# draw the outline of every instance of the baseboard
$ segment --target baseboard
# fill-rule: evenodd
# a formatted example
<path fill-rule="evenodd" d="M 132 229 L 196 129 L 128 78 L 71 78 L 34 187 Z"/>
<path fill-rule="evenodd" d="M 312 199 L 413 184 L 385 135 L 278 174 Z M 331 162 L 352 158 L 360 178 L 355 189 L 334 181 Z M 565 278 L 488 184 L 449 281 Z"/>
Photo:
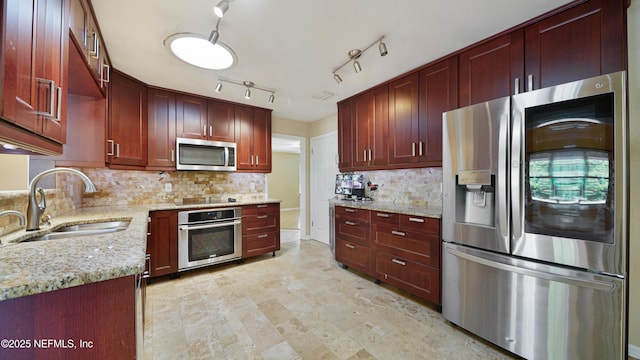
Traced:
<path fill-rule="evenodd" d="M 637 359 L 640 359 L 640 347 L 638 346 L 633 345 L 629 344 L 628 347 L 628 355 L 633 357 Z"/>

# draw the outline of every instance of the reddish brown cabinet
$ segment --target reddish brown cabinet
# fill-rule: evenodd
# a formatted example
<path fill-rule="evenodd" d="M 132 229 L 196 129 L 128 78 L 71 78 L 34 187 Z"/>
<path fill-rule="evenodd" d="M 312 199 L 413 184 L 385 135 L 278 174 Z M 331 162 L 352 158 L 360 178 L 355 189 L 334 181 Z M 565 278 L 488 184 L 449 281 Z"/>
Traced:
<path fill-rule="evenodd" d="M 43 152 L 61 153 L 61 145 L 66 140 L 67 72 L 68 38 L 66 4 L 64 0 L 47 0 L 37 1 L 9 0 L 3 2 L 2 17 L 2 44 L 4 48 L 0 52 L 0 62 L 2 66 L 2 85 L 0 103 L 0 115 L 4 122 L 2 136 L 32 145 L 35 150 L 41 148 Z"/>
<path fill-rule="evenodd" d="M 370 211 L 368 210 L 339 206 L 335 206 L 335 255 L 336 261 L 340 262 L 344 267 L 350 267 L 372 276 L 372 256 L 370 234 Z"/>
<path fill-rule="evenodd" d="M 338 166 L 341 171 L 346 171 L 353 167 L 353 137 L 352 114 L 352 100 L 346 100 L 337 104 L 338 110 Z"/>
<path fill-rule="evenodd" d="M 224 102 L 212 99 L 209 99 L 207 112 L 209 132 L 209 140 L 228 142 L 235 142 L 235 107 L 233 103 Z"/>
<path fill-rule="evenodd" d="M 150 212 L 147 241 L 147 253 L 149 257 L 149 273 L 150 277 L 155 277 L 170 274 L 178 273 L 178 215 L 176 210 L 167 210 L 165 211 L 156 211 Z"/>
<path fill-rule="evenodd" d="M 147 144 L 147 89 L 145 85 L 117 71 L 112 72 L 109 100 L 110 100 L 107 141 L 107 161 L 111 167 L 138 168 L 146 166 L 148 149 Z"/>
<path fill-rule="evenodd" d="M 269 204 L 246 205 L 242 207 L 242 257 L 247 258 L 271 252 L 275 257 L 275 251 L 280 250 L 280 203 L 271 203 Z"/>
<path fill-rule="evenodd" d="M 183 94 L 179 94 L 177 97 L 176 109 L 177 113 L 176 117 L 177 127 L 177 133 L 178 137 L 192 138 L 197 139 L 208 139 L 210 130 L 208 125 L 207 104 L 207 99 L 205 98 Z"/>
<path fill-rule="evenodd" d="M 389 96 L 388 85 L 384 85 L 359 95 L 352 100 L 352 110 L 351 121 L 353 128 L 352 137 L 353 141 L 352 158 L 352 169 L 366 168 L 372 165 L 383 165 L 387 164 L 389 159 L 388 150 Z"/>
<path fill-rule="evenodd" d="M 618 71 L 625 69 L 625 52 L 626 43 L 624 14 L 626 10 L 625 1 L 615 0 L 591 0 L 531 25 L 525 29 L 525 73 L 527 77 L 527 87 L 537 89 Z"/>
<path fill-rule="evenodd" d="M 271 136 L 271 110 L 240 105 L 235 105 L 235 129 L 237 149 L 237 169 L 255 172 L 263 172 L 267 173 L 271 172 L 272 167 Z"/>
<path fill-rule="evenodd" d="M 419 147 L 423 144 L 420 142 L 419 133 L 420 122 L 419 113 L 419 73 L 415 72 L 389 84 L 389 132 L 391 139 L 389 148 L 390 156 L 390 163 L 396 164 L 401 163 L 410 163 L 419 161 Z"/>
<path fill-rule="evenodd" d="M 162 170 L 166 169 L 171 170 L 175 169 L 176 131 L 176 94 L 172 92 L 160 89 L 150 88 L 148 91 L 148 154 L 147 169 Z"/>

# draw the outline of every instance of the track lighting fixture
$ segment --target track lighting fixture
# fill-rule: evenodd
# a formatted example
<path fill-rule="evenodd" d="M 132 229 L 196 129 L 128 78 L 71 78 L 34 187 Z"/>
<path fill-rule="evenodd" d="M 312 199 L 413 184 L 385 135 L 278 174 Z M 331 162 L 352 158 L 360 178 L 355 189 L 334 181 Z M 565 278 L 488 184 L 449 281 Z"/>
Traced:
<path fill-rule="evenodd" d="M 244 99 L 251 99 L 252 94 L 252 90 L 255 89 L 270 93 L 268 99 L 268 103 L 273 104 L 275 100 L 275 90 L 273 89 L 257 86 L 254 82 L 250 81 L 243 81 L 241 82 L 223 78 L 219 78 L 214 91 L 221 94 L 222 84 L 224 82 L 234 84 L 239 86 L 243 86 L 245 88 Z"/>
<path fill-rule="evenodd" d="M 350 58 L 335 68 L 332 73 L 335 81 L 339 84 L 342 82 L 342 78 L 340 76 L 337 72 L 350 62 L 353 62 L 353 66 L 356 73 L 362 72 L 362 67 L 358 60 L 366 51 L 378 43 L 378 49 L 381 56 L 387 56 L 388 52 L 386 45 L 383 41 L 384 35 L 370 44 L 362 50 L 358 49 L 353 49 L 348 52 L 348 58 Z"/>
<path fill-rule="evenodd" d="M 219 33 L 218 29 L 220 21 L 220 18 L 218 18 L 215 29 L 212 30 L 209 36 L 208 40 L 211 44 L 215 45 L 217 42 L 219 37 Z"/>
<path fill-rule="evenodd" d="M 229 3 L 228 0 L 221 0 L 214 8 L 214 14 L 220 18 L 224 16 L 229 7 Z"/>

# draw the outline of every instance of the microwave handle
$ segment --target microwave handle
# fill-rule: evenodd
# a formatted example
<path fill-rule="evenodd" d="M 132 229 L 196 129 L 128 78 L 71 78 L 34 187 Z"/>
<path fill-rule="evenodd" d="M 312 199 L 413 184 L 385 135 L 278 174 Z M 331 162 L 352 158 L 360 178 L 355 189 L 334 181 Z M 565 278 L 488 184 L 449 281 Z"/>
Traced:
<path fill-rule="evenodd" d="M 224 160 L 225 166 L 229 166 L 229 148 L 225 146 L 224 149 Z"/>

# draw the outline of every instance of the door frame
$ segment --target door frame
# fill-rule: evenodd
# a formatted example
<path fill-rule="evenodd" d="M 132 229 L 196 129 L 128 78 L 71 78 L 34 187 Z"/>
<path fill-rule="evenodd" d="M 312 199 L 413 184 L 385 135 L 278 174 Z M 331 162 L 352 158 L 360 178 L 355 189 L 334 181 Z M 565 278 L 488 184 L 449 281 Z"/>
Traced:
<path fill-rule="evenodd" d="M 312 144 L 316 141 L 326 138 L 334 138 L 337 145 L 338 135 L 337 131 L 333 131 L 331 132 L 325 133 L 317 136 L 311 137 L 309 146 L 312 148 Z M 309 174 L 312 179 L 313 177 L 313 166 L 310 166 Z M 311 239 L 313 239 L 313 229 L 311 229 L 309 234 Z M 312 197 L 310 197 L 310 207 L 316 205 L 312 203 Z M 336 160 L 336 168 L 339 172 L 338 164 Z M 310 225 L 314 219 L 310 218 L 309 221 Z M 337 160 L 337 146 L 335 152 Z M 330 246 L 330 241 L 326 244 Z M 311 211 L 309 215 L 311 218 Z M 319 241 L 323 243 L 325 242 Z M 328 215 L 328 208 L 327 213 Z"/>

